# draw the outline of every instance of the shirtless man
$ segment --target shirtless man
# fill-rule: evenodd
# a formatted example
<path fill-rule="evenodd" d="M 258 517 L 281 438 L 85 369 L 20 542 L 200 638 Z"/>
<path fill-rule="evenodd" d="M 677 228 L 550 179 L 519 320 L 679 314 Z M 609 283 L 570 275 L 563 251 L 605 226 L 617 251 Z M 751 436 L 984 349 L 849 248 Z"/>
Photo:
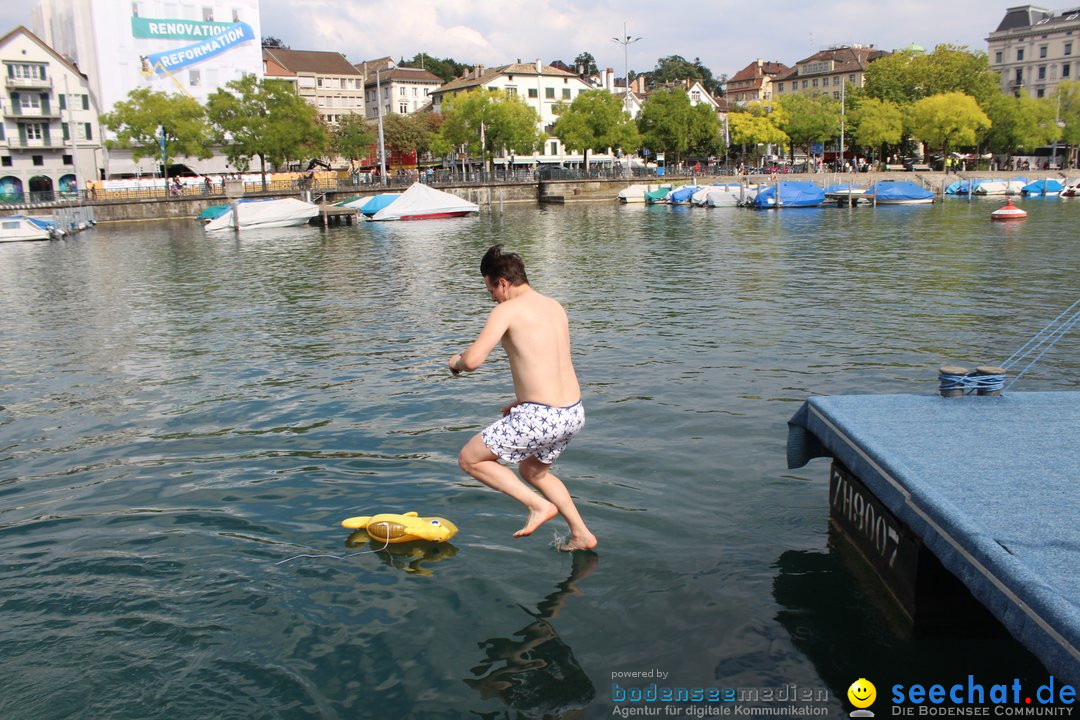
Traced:
<path fill-rule="evenodd" d="M 559 513 L 567 521 L 571 535 L 560 550 L 592 549 L 598 541 L 588 530 L 563 482 L 550 472 L 550 467 L 585 422 L 578 381 L 571 360 L 568 315 L 559 302 L 538 292 L 529 285 L 522 260 L 516 253 L 503 253 L 499 244 L 488 249 L 481 262 L 480 270 L 492 300 L 497 303 L 475 341 L 463 353 L 451 356 L 448 364 L 452 373 L 477 370 L 500 340 L 509 360 L 517 399 L 502 410 L 503 416 L 469 440 L 459 455 L 459 465 L 474 478 L 524 504 L 530 511 L 525 525 L 514 536 L 526 536 Z M 534 492 L 500 461 L 518 462 L 521 477 L 540 493 Z"/>

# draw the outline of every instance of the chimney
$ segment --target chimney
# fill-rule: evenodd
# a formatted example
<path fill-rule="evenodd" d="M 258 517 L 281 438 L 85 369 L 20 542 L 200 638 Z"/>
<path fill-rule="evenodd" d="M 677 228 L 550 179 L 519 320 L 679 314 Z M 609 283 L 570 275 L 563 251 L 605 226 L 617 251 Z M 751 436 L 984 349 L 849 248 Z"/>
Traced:
<path fill-rule="evenodd" d="M 541 61 L 538 57 L 536 60 L 536 71 L 538 74 L 542 74 L 543 70 L 543 66 Z"/>

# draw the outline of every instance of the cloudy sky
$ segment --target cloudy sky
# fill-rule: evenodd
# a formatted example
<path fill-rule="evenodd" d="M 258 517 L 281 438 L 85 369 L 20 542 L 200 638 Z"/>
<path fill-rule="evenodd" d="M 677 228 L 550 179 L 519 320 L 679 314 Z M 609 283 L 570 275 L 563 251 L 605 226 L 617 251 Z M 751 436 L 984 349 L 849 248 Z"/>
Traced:
<path fill-rule="evenodd" d="M 917 43 L 929 49 L 946 42 L 986 51 L 985 39 L 1016 0 L 906 0 L 884 3 L 867 0 L 714 0 L 694 3 L 647 0 L 261 0 L 262 35 L 279 37 L 293 49 L 337 49 L 353 62 L 389 55 L 410 58 L 418 52 L 491 66 L 517 61 L 572 61 L 580 52 L 590 52 L 601 67 L 611 67 L 622 77 L 624 64 L 623 47 L 611 38 L 623 36 L 624 21 L 630 36 L 642 39 L 628 46 L 629 68 L 640 71 L 652 69 L 660 57 L 677 54 L 691 60 L 697 58 L 715 74 L 733 74 L 759 56 L 791 65 L 816 51 L 835 44 L 862 43 L 889 50 Z M 30 12 L 37 0 L 9 0 L 0 4 L 0 20 L 6 30 L 22 23 L 30 27 Z M 1059 10 L 1070 6 L 1045 3 L 1041 6 Z"/>

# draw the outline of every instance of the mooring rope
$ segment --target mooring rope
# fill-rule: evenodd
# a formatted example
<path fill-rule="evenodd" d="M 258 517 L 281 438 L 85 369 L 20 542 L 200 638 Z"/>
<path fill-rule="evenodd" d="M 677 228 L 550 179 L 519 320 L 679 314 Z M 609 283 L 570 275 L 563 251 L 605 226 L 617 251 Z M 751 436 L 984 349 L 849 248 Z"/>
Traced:
<path fill-rule="evenodd" d="M 1069 307 L 1018 350 L 1003 363 L 1002 368 L 1008 369 L 1018 363 L 1041 347 L 1042 349 L 1009 383 L 1006 390 L 1014 384 L 1066 334 L 1080 321 L 1080 309 L 1065 317 L 1080 304 L 1080 298 Z"/>

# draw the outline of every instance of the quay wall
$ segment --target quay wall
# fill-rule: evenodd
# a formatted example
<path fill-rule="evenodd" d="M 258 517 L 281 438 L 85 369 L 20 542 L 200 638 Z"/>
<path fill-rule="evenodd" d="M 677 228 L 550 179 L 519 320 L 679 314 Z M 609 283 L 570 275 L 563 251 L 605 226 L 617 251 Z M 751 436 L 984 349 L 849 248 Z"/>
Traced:
<path fill-rule="evenodd" d="M 482 209 L 517 203 L 601 201 L 613 200 L 621 190 L 633 184 L 683 184 L 696 181 L 699 185 L 746 182 L 750 184 L 769 183 L 774 180 L 809 181 L 825 185 L 840 182 L 853 182 L 864 185 L 881 180 L 908 180 L 916 182 L 939 194 L 946 185 L 961 177 L 967 179 L 1004 178 L 1022 175 L 1032 181 L 1046 177 L 1061 179 L 1066 176 L 1059 171 L 997 172 L 982 171 L 947 175 L 941 171 L 915 172 L 886 171 L 856 174 L 820 173 L 784 174 L 777 176 L 762 174 L 738 176 L 679 176 L 615 179 L 587 179 L 485 184 L 439 185 L 440 189 L 475 203 Z M 221 194 L 188 194 L 177 197 L 123 198 L 100 198 L 83 202 L 93 206 L 96 222 L 122 222 L 193 218 L 209 206 L 228 203 L 230 199 Z M 370 196 L 386 191 L 400 191 L 405 188 L 385 188 L 375 186 L 359 188 L 344 187 L 325 192 L 325 202 L 332 203 L 353 196 Z M 71 201 L 52 203 L 0 206 L 0 214 L 49 214 L 55 208 L 72 207 Z M 243 197 L 305 197 L 299 190 L 268 192 L 248 192 Z M 322 191 L 315 191 L 316 199 Z"/>

